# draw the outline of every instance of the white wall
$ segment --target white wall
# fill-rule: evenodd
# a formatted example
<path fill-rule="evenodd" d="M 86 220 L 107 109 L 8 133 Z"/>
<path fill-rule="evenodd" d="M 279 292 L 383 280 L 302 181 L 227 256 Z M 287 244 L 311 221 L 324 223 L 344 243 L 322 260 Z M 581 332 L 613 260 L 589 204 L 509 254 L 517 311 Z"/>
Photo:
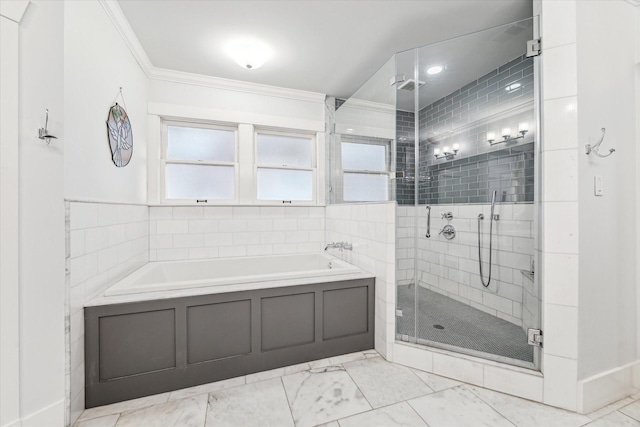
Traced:
<path fill-rule="evenodd" d="M 62 2 L 32 1 L 20 25 L 20 185 L 20 391 L 20 407 L 23 426 L 62 425 L 64 421 L 64 364 L 65 325 L 64 320 L 65 292 L 63 162 L 63 148 L 65 144 L 63 98 L 63 69 L 64 41 L 63 36 L 64 6 Z M 59 138 L 48 145 L 37 137 L 38 128 L 44 126 L 44 108 L 50 109 L 49 131 Z"/>
<path fill-rule="evenodd" d="M 640 112 L 640 7 L 636 7 L 636 70 L 636 112 Z M 640 263 L 636 263 L 636 281 L 637 285 L 636 289 L 637 305 L 637 315 L 640 316 Z M 640 212 L 640 173 L 636 172 L 636 212 Z M 636 171 L 640 171 L 640 149 L 636 149 Z M 637 120 L 636 125 L 636 144 L 640 143 L 640 124 Z M 640 388 L 640 370 L 638 368 L 635 379 L 635 386 Z M 640 233 L 636 232 L 636 251 L 640 251 Z M 637 345 L 637 353 L 640 357 L 640 328 L 638 328 Z M 636 218 L 636 231 L 640 230 L 640 218 Z"/>
<path fill-rule="evenodd" d="M 600 136 L 600 127 L 608 129 L 600 151 L 606 153 L 610 147 L 617 151 L 606 159 L 579 154 L 579 242 L 580 264 L 578 378 L 584 378 L 635 361 L 638 357 L 636 344 L 638 325 L 636 298 L 637 287 L 636 266 L 638 262 L 636 244 L 637 226 L 636 195 L 636 162 L 637 150 L 636 129 L 638 118 L 633 87 L 635 82 L 635 19 L 633 5 L 620 1 L 577 2 L 577 38 L 578 140 L 582 143 L 595 143 Z M 595 197 L 593 191 L 593 176 L 603 176 L 605 196 Z"/>
<path fill-rule="evenodd" d="M 19 91 L 19 24 L 28 5 L 26 1 L 0 3 L 0 55 L 3 59 L 0 63 L 0 156 L 0 233 L 0 312 L 0 382 L 0 426 L 14 425 L 20 421 L 20 408 L 19 343 L 20 339 L 19 320 L 19 277 Z"/>
<path fill-rule="evenodd" d="M 64 73 L 65 135 L 65 197 L 69 199 L 144 203 L 147 199 L 147 158 L 147 103 L 148 79 L 98 1 L 70 1 L 64 3 Z M 106 122 L 109 110 L 121 86 L 123 88 L 124 104 L 133 128 L 133 156 L 127 167 L 119 168 L 113 164 L 107 136 Z M 122 106 L 122 99 L 117 101 Z"/>
<path fill-rule="evenodd" d="M 631 374 L 638 362 L 637 335 L 637 241 L 636 180 L 635 173 L 637 112 L 634 103 L 634 16 L 637 12 L 629 2 L 617 1 L 581 1 L 541 2 L 543 50 L 543 100 L 544 132 L 542 166 L 543 199 L 542 204 L 541 269 L 543 276 L 544 321 L 545 343 L 543 361 L 545 403 L 585 412 L 598 408 L 633 392 Z M 607 136 L 602 146 L 603 153 L 615 147 L 617 152 L 605 160 L 584 154 L 584 144 L 598 141 L 601 127 L 607 127 Z M 595 175 L 603 176 L 605 193 L 601 198 L 593 195 L 593 180 Z"/>

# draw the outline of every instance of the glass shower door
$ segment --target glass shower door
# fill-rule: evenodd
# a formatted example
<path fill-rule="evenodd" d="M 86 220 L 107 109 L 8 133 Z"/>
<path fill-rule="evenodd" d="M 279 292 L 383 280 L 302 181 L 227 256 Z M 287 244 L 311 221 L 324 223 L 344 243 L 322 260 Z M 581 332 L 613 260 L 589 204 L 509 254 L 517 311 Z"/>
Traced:
<path fill-rule="evenodd" d="M 397 86 L 398 123 L 402 123 L 405 115 L 414 119 L 414 141 L 413 182 L 413 200 L 401 201 L 401 189 L 397 186 L 398 214 L 398 267 L 414 268 L 412 275 L 398 275 L 397 305 L 402 311 L 397 330 L 400 339 L 535 369 L 537 356 L 535 349 L 527 343 L 527 329 L 540 327 L 540 293 L 537 279 L 533 273 L 536 223 L 534 214 L 536 155 L 538 151 L 535 59 L 526 56 L 526 42 L 534 38 L 534 20 L 530 19 L 430 45 L 397 55 L 398 70 L 412 56 L 413 73 Z M 398 124 L 398 158 L 401 154 L 401 130 Z M 412 228 L 413 243 L 402 237 Z M 413 102 L 411 110 L 401 103 L 404 98 L 407 106 L 411 97 Z M 399 257 L 407 245 L 406 262 Z M 430 213 L 430 233 L 426 229 Z"/>
<path fill-rule="evenodd" d="M 414 84 L 416 51 L 413 49 L 395 54 L 395 64 L 396 74 L 390 77 L 390 83 L 396 93 L 396 165 L 397 177 L 395 181 L 396 197 L 396 302 L 397 309 L 396 324 L 396 340 L 416 343 L 416 333 L 417 319 L 415 315 L 417 294 L 416 279 L 416 246 L 420 239 L 415 230 L 417 226 L 416 203 L 420 179 L 416 165 L 418 150 L 416 144 L 417 129 L 416 124 L 416 93 L 410 88 Z"/>

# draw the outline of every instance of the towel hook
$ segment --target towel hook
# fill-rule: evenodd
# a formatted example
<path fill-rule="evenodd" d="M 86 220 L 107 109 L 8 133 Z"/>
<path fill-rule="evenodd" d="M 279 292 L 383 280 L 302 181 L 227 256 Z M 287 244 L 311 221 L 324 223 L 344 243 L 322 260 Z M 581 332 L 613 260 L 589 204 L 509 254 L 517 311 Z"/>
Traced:
<path fill-rule="evenodd" d="M 49 145 L 51 141 L 51 139 L 57 139 L 57 137 L 50 134 L 49 135 L 48 126 L 48 120 L 49 110 L 45 108 L 46 118 L 46 119 L 44 128 L 39 128 L 38 135 L 39 139 L 45 140 L 48 146 Z"/>
<path fill-rule="evenodd" d="M 612 148 L 610 150 L 609 148 L 609 153 L 604 155 L 599 153 L 599 147 L 600 145 L 603 141 L 605 136 L 606 128 L 603 127 L 601 130 L 602 131 L 602 135 L 598 142 L 592 146 L 591 144 L 586 144 L 585 147 L 585 151 L 587 155 L 591 154 L 592 153 L 599 157 L 604 158 L 609 156 L 615 152 L 616 150 Z"/>

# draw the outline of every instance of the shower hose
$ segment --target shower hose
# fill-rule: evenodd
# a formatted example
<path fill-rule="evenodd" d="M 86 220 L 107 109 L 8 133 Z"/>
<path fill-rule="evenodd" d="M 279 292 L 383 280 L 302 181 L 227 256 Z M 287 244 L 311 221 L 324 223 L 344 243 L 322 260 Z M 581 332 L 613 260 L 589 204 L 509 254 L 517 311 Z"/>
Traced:
<path fill-rule="evenodd" d="M 481 281 L 484 287 L 488 287 L 491 281 L 492 271 L 492 231 L 494 215 L 495 201 L 497 192 L 498 191 L 494 190 L 492 196 L 491 208 L 490 215 L 490 231 L 489 236 L 490 240 L 489 245 L 489 266 L 488 277 L 486 283 L 484 278 L 482 262 L 481 241 L 481 222 L 484 218 L 484 215 L 482 213 L 478 215 L 478 245 L 479 265 L 479 269 Z"/>

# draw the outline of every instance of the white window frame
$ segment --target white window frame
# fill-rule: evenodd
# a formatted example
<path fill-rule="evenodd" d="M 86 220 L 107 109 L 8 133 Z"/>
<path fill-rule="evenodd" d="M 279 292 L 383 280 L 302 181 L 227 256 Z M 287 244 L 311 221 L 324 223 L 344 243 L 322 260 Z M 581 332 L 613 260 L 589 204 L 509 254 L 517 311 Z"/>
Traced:
<path fill-rule="evenodd" d="M 318 147 L 318 139 L 315 133 L 309 133 L 281 130 L 273 130 L 262 128 L 256 128 L 254 133 L 253 154 L 254 159 L 253 178 L 253 196 L 255 203 L 265 205 L 277 205 L 281 206 L 304 205 L 312 205 L 314 206 L 318 204 Z M 306 171 L 312 171 L 312 196 L 311 200 L 266 200 L 258 199 L 258 186 L 257 182 L 258 176 L 258 168 L 269 169 L 295 170 Z M 276 135 L 309 139 L 311 142 L 311 167 L 301 167 L 271 164 L 262 164 L 258 163 L 258 134 L 269 135 Z"/>
<path fill-rule="evenodd" d="M 391 198 L 391 190 L 390 179 L 392 167 L 391 163 L 393 160 L 391 153 L 391 147 L 392 145 L 390 141 L 382 141 L 378 142 L 368 141 L 356 141 L 348 140 L 346 141 L 340 141 L 340 151 L 341 155 L 340 160 L 340 172 L 342 188 L 341 189 L 341 194 L 342 202 L 349 203 L 365 203 L 369 202 L 373 203 L 389 201 Z M 344 196 L 344 174 L 380 175 L 387 177 L 386 194 L 386 200 L 366 201 L 350 200 L 346 200 Z M 381 171 L 358 169 L 342 169 L 342 148 L 345 143 L 351 144 L 370 145 L 374 145 L 383 146 L 385 150 L 385 170 Z"/>
<path fill-rule="evenodd" d="M 181 121 L 171 120 L 162 120 L 161 131 L 162 136 L 161 165 L 160 177 L 161 181 L 161 200 L 163 204 L 208 205 L 231 205 L 238 204 L 239 184 L 239 156 L 238 127 L 232 125 L 212 124 L 200 122 Z M 181 164 L 196 165 L 219 166 L 234 166 L 234 195 L 233 199 L 207 199 L 203 197 L 202 199 L 171 199 L 167 198 L 167 192 L 166 169 L 167 164 Z M 207 161 L 197 160 L 174 160 L 168 158 L 168 127 L 170 126 L 231 131 L 234 133 L 234 162 Z"/>

